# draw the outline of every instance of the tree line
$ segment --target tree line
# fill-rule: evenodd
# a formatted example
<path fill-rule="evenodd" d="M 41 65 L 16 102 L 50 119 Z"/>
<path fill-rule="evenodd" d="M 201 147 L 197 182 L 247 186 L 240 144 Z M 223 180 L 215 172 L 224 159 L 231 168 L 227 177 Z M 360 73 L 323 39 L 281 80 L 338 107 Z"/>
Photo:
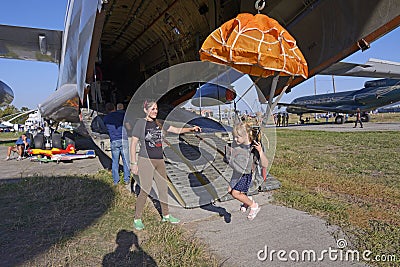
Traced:
<path fill-rule="evenodd" d="M 0 120 L 3 121 L 7 121 L 11 119 L 19 113 L 29 111 L 30 109 L 26 107 L 21 107 L 21 109 L 19 109 L 16 107 L 12 105 L 6 105 L 8 106 L 1 107 L 0 110 Z M 13 123 L 24 124 L 26 119 L 28 118 L 29 114 L 24 115 L 10 122 Z"/>

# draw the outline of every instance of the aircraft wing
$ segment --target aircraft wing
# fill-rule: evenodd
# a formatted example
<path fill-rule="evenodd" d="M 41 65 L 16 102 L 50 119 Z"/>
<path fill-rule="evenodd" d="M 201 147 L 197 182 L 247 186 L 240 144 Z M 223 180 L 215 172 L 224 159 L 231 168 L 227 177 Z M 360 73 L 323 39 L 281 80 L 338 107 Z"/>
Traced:
<path fill-rule="evenodd" d="M 328 112 L 341 113 L 354 113 L 354 107 L 345 105 L 332 106 L 316 105 L 298 104 L 278 103 L 278 106 L 283 106 L 287 107 L 287 112 L 296 114 L 311 113 L 324 113 Z"/>
<path fill-rule="evenodd" d="M 12 89 L 6 84 L 0 80 L 0 106 L 4 106 L 9 104 L 13 101 L 14 97 L 14 95 Z"/>
<path fill-rule="evenodd" d="M 6 58 L 27 60 L 42 61 L 60 63 L 62 31 L 43 29 L 30 28 L 5 25 L 0 25 L 0 58 Z"/>
<path fill-rule="evenodd" d="M 386 78 L 400 79 L 400 63 L 376 59 L 373 58 L 364 64 L 360 64 L 343 62 L 339 62 L 332 65 L 318 74 L 322 75 L 350 76 L 361 77 Z"/>

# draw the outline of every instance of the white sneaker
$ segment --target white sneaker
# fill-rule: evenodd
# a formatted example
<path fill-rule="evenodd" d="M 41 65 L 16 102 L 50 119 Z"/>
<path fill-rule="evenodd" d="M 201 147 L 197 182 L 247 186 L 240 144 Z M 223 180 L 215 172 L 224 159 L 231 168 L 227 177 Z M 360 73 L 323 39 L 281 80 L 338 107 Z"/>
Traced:
<path fill-rule="evenodd" d="M 17 159 L 17 161 L 23 160 L 21 159 L 23 158 L 19 156 Z"/>
<path fill-rule="evenodd" d="M 10 157 L 8 156 L 3 160 L 7 161 L 10 160 Z"/>

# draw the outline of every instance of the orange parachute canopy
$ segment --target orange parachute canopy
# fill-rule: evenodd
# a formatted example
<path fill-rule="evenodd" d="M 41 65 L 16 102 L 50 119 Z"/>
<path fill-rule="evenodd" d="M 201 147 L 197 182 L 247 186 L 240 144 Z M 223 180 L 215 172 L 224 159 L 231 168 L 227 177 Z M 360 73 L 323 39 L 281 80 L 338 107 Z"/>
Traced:
<path fill-rule="evenodd" d="M 295 76 L 301 76 L 306 79 L 308 75 L 308 68 L 306 60 L 297 46 L 294 38 L 275 20 L 263 14 L 252 15 L 252 14 L 243 13 L 238 15 L 237 17 L 225 23 L 209 35 L 203 44 L 199 52 L 201 61 L 209 61 L 229 65 L 244 73 L 260 77 L 267 77 L 273 75 L 278 71 L 280 75 Z"/>

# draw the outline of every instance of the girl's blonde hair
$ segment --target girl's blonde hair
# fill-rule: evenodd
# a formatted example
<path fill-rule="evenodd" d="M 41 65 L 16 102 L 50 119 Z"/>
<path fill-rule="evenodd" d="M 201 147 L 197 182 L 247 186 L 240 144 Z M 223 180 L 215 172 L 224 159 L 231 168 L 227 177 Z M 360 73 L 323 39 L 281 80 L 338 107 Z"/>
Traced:
<path fill-rule="evenodd" d="M 249 141 L 252 142 L 253 140 L 252 131 L 252 127 L 248 124 L 243 122 L 237 123 L 239 124 L 234 125 L 232 132 L 233 136 L 239 136 L 243 137 L 247 134 Z"/>
<path fill-rule="evenodd" d="M 152 105 L 153 107 L 153 104 L 157 104 L 158 103 L 154 100 L 150 99 L 146 99 L 143 104 L 144 109 L 148 110 Z"/>

